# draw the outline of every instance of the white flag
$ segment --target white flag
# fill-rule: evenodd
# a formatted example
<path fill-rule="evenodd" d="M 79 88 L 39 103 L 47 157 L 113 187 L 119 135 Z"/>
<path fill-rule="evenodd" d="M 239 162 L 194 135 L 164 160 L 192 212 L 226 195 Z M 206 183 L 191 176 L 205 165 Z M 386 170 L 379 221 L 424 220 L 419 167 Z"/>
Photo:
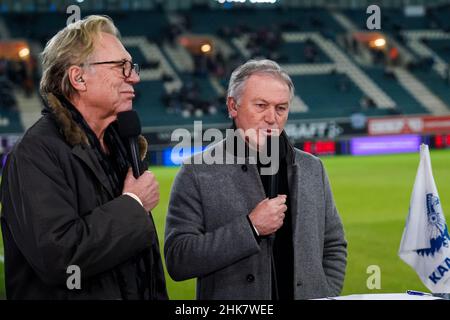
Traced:
<path fill-rule="evenodd" d="M 450 293 L 450 250 L 449 245 L 450 241 L 450 237 L 432 172 L 429 150 L 427 145 L 422 144 L 420 150 L 420 161 L 411 198 L 409 212 L 402 238 L 399 251 L 400 258 L 415 269 L 425 286 L 433 293 Z"/>

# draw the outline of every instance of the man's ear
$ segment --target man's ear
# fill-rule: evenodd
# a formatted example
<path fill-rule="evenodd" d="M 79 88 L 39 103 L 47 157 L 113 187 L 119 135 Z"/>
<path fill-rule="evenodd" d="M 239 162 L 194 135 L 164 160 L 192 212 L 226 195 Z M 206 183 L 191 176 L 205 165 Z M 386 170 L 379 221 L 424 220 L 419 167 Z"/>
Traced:
<path fill-rule="evenodd" d="M 227 106 L 229 117 L 234 119 L 237 115 L 237 106 L 238 108 L 236 101 L 233 97 L 228 97 L 227 100 Z"/>
<path fill-rule="evenodd" d="M 83 78 L 83 74 L 84 74 L 83 70 L 80 66 L 72 65 L 74 66 L 70 66 L 68 70 L 68 74 L 69 80 L 72 86 L 78 91 L 84 91 L 86 90 L 86 86 L 85 82 Z"/>

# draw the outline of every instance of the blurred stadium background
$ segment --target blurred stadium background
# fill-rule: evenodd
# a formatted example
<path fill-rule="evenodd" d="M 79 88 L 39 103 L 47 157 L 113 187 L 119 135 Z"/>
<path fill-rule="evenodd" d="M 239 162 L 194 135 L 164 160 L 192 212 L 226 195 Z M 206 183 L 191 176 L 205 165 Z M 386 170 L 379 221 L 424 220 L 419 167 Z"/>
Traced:
<path fill-rule="evenodd" d="M 426 290 L 412 269 L 398 258 L 397 253 L 409 205 L 409 201 L 419 160 L 418 149 L 421 142 L 430 144 L 433 168 L 444 211 L 449 216 L 450 202 L 450 1 L 391 0 L 379 1 L 341 0 L 336 1 L 288 0 L 134 0 L 70 1 L 32 0 L 26 1 L 0 0 L 0 153 L 3 161 L 7 153 L 24 131 L 39 117 L 42 106 L 37 89 L 41 73 L 39 55 L 48 40 L 60 29 L 64 27 L 74 11 L 65 11 L 71 5 L 79 6 L 82 17 L 92 14 L 105 14 L 111 16 L 121 32 L 123 42 L 135 61 L 141 65 L 141 81 L 137 86 L 134 107 L 140 115 L 143 131 L 150 143 L 149 161 L 161 184 L 161 203 L 153 213 L 162 245 L 168 198 L 179 160 L 171 157 L 172 148 L 177 142 L 171 141 L 171 133 L 176 127 L 194 131 L 193 121 L 202 121 L 202 131 L 212 127 L 224 130 L 230 126 L 225 105 L 225 94 L 230 73 L 238 65 L 250 58 L 266 57 L 277 61 L 288 71 L 297 87 L 286 130 L 296 147 L 322 157 L 328 170 L 338 208 L 342 216 L 349 244 L 348 270 L 343 294 L 389 292 L 403 292 L 407 289 Z M 193 299 L 195 295 L 195 281 L 175 283 L 167 276 L 169 295 L 175 299 Z M 366 13 L 367 6 L 377 3 L 381 10 L 381 30 L 367 30 L 366 22 L 371 14 Z M 381 270 L 381 289 L 369 290 L 366 284 L 369 265 L 378 265 Z M 3 248 L 0 244 L 0 298 L 4 297 Z"/>

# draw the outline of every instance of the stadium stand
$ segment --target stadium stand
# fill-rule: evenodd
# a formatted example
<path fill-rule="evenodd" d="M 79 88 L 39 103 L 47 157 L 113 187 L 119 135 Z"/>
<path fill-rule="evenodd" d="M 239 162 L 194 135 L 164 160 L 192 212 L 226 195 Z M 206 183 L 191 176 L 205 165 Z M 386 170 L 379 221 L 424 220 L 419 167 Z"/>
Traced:
<path fill-rule="evenodd" d="M 292 9 L 284 7 L 262 10 L 247 8 L 213 10 L 205 7 L 179 11 L 163 11 L 159 6 L 152 10 L 100 11 L 112 17 L 121 31 L 124 43 L 136 61 L 142 65 L 141 82 L 136 89 L 135 109 L 140 113 L 144 128 L 192 124 L 193 120 L 201 120 L 206 123 L 228 123 L 225 102 L 226 88 L 230 73 L 235 66 L 250 58 L 271 58 L 283 65 L 293 77 L 297 90 L 290 119 L 313 119 L 349 117 L 356 112 L 371 116 L 399 114 L 444 114 L 449 112 L 450 100 L 450 75 L 448 62 L 450 58 L 449 6 L 428 9 L 421 15 L 410 16 L 401 8 L 382 9 L 382 29 L 377 35 L 387 41 L 380 49 L 371 47 L 361 39 L 376 36 L 365 29 L 367 15 L 363 9 L 310 8 Z M 49 38 L 65 25 L 68 16 L 62 12 L 22 13 L 3 13 L 0 19 L 11 39 L 25 39 L 30 44 L 31 56 L 36 57 Z M 26 95 L 19 85 L 2 74 L 0 65 L 1 122 L 4 117 L 9 124 L 0 128 L 1 132 L 21 132 L 30 122 L 21 113 L 27 112 L 22 105 L 36 105 L 33 112 L 37 116 L 40 102 L 37 93 L 37 75 L 34 79 L 34 93 Z M 84 15 L 100 12 L 88 11 Z"/>

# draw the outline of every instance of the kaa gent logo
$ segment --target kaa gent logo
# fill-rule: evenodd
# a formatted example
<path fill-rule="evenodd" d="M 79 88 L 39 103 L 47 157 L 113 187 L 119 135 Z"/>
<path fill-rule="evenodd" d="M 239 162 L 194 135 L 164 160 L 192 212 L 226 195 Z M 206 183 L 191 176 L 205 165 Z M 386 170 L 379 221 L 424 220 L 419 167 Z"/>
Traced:
<path fill-rule="evenodd" d="M 428 236 L 430 240 L 430 248 L 421 249 L 417 250 L 417 254 L 424 256 L 425 255 L 429 256 L 429 255 L 433 256 L 443 247 L 448 247 L 450 238 L 445 220 L 443 216 L 439 198 L 431 193 L 426 194 L 427 214 L 427 224 Z"/>
<path fill-rule="evenodd" d="M 77 289 L 81 289 L 81 270 L 79 266 L 75 265 L 69 265 L 66 271 L 67 274 L 72 274 L 67 278 L 66 285 L 69 290 Z"/>

